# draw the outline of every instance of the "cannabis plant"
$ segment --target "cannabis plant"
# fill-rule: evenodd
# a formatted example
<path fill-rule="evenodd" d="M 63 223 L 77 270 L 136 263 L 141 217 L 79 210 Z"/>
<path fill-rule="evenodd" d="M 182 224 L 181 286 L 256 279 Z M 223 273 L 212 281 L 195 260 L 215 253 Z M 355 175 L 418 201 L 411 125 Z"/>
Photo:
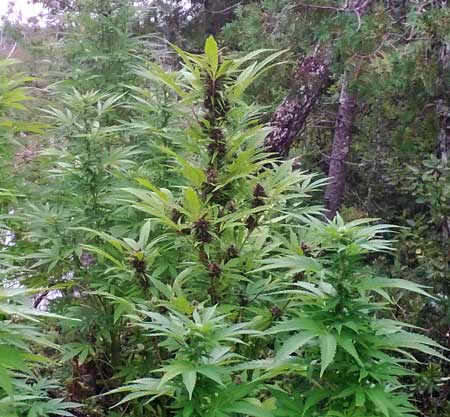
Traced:
<path fill-rule="evenodd" d="M 123 90 L 123 84 L 128 83 L 135 77 L 129 69 L 131 63 L 138 61 L 137 57 L 150 49 L 134 32 L 139 23 L 139 15 L 133 3 L 125 0 L 104 1 L 100 0 L 76 0 L 69 9 L 65 11 L 61 19 L 67 31 L 61 43 L 65 60 L 63 66 L 66 73 L 62 83 L 78 88 L 85 92 L 91 89 L 102 89 L 109 92 Z"/>
<path fill-rule="evenodd" d="M 146 371 L 145 360 L 126 349 L 124 339 L 130 337 L 130 343 L 138 343 L 138 338 L 130 335 L 112 299 L 103 294 L 134 300 L 142 298 L 144 293 L 140 284 L 134 278 L 134 273 L 129 273 L 128 280 L 116 281 L 106 273 L 104 262 L 95 260 L 87 248 L 101 239 L 87 233 L 83 228 L 93 229 L 119 237 L 137 229 L 142 217 L 129 210 L 116 210 L 117 187 L 127 187 L 139 168 L 145 171 L 143 162 L 151 152 L 146 145 L 147 137 L 138 137 L 127 122 L 142 110 L 130 107 L 126 93 L 131 89 L 135 75 L 129 65 L 139 62 L 136 56 L 140 41 L 132 35 L 134 8 L 126 1 L 111 2 L 84 1 L 73 3 L 75 13 L 67 13 L 68 25 L 71 29 L 64 38 L 67 73 L 65 80 L 52 85 L 47 90 L 49 102 L 43 106 L 42 113 L 48 125 L 45 146 L 41 146 L 33 153 L 33 159 L 26 169 L 38 173 L 22 188 L 21 204 L 8 215 L 8 223 L 14 222 L 16 239 L 8 249 L 11 276 L 28 287 L 48 288 L 36 298 L 35 307 L 48 306 L 49 310 L 82 320 L 62 322 L 57 328 L 58 343 L 64 347 L 66 353 L 62 356 L 63 370 L 54 373 L 66 377 L 67 398 L 84 403 L 88 397 L 118 386 L 111 376 L 121 373 L 136 377 L 142 366 Z M 87 409 L 86 413 L 98 411 Z"/>
<path fill-rule="evenodd" d="M 34 79 L 18 72 L 19 62 L 12 60 L 0 60 L 0 174 L 2 178 L 0 186 L 0 203 L 4 214 L 9 210 L 9 203 L 13 203 L 21 194 L 25 183 L 24 179 L 28 176 L 26 172 L 21 172 L 21 168 L 29 161 L 36 157 L 36 148 L 27 136 L 41 131 L 41 125 L 28 121 L 26 103 L 32 99 L 27 90 L 27 84 Z M 18 172 L 25 178 L 21 180 L 19 175 L 15 176 L 10 174 Z"/>
<path fill-rule="evenodd" d="M 390 249 L 390 243 L 382 237 L 390 228 L 384 225 L 370 225 L 368 220 L 364 219 L 345 224 L 339 216 L 327 225 L 316 221 L 311 222 L 305 238 L 312 254 L 316 259 L 306 263 L 297 257 L 289 256 L 267 260 L 266 270 L 285 270 L 290 278 L 301 272 L 302 277 L 300 281 L 288 284 L 286 303 L 289 303 L 290 317 L 268 330 L 269 334 L 283 335 L 276 357 L 280 359 L 295 354 L 301 363 L 308 364 L 308 378 L 318 382 L 314 395 L 315 406 L 304 403 L 304 415 L 314 415 L 314 410 L 320 410 L 325 415 L 348 416 L 411 416 L 415 414 L 415 408 L 408 399 L 402 377 L 414 374 L 408 365 L 417 361 L 410 350 L 444 359 L 438 343 L 422 334 L 410 332 L 414 326 L 389 318 L 388 307 L 396 302 L 388 290 L 393 289 L 413 292 L 427 296 L 423 286 L 404 280 L 378 276 L 368 266 L 364 266 L 361 262 L 363 256 L 372 252 L 383 252 Z"/>
<path fill-rule="evenodd" d="M 136 180 L 148 190 L 129 187 L 123 190 L 129 194 L 128 201 L 137 196 L 142 200 L 132 205 L 151 217 L 138 234 L 120 240 L 113 234 L 83 229 L 102 240 L 102 245 L 92 244 L 84 249 L 98 254 L 98 262 L 106 264 L 104 281 L 109 280 L 116 288 L 121 281 L 139 285 L 151 301 L 152 308 L 166 308 L 185 314 L 192 314 L 197 303 L 228 305 L 232 314 L 227 316 L 231 326 L 237 317 L 253 319 L 256 314 L 260 314 L 263 328 L 278 314 L 272 299 L 262 292 L 272 286 L 271 276 L 259 274 L 251 278 L 252 272 L 260 264 L 259 260 L 276 250 L 278 243 L 272 234 L 284 230 L 283 219 L 302 219 L 319 212 L 319 208 L 305 206 L 304 199 L 324 182 L 313 175 L 293 170 L 291 161 L 279 164 L 270 158 L 260 146 L 268 130 L 258 123 L 260 109 L 243 104 L 242 96 L 251 81 L 269 68 L 281 53 L 277 52 L 267 57 L 260 63 L 253 62 L 255 57 L 269 52 L 261 51 L 244 59 L 219 61 L 219 53 L 215 42 L 211 37 L 206 45 L 206 57 L 180 53 L 187 67 L 176 74 L 166 74 L 163 70 L 151 63 L 139 70 L 145 77 L 163 83 L 181 97 L 169 110 L 188 121 L 177 124 L 187 125 L 186 129 L 170 127 L 160 133 L 167 137 L 167 145 L 158 148 L 176 162 L 173 171 L 177 182 L 172 190 L 159 188 L 142 177 Z M 138 353 L 150 359 L 149 371 L 154 370 L 162 353 L 156 342 L 154 351 Z M 117 308 L 124 312 L 133 310 L 133 303 L 125 303 L 123 291 L 114 293 Z M 194 112 L 196 123 L 188 122 Z M 176 147 L 176 153 L 168 145 Z"/>
<path fill-rule="evenodd" d="M 21 288 L 1 288 L 0 293 L 0 411 L 2 416 L 9 417 L 25 417 L 74 416 L 69 410 L 79 406 L 76 403 L 52 396 L 50 392 L 57 392 L 60 388 L 59 381 L 50 380 L 41 376 L 40 369 L 46 366 L 52 365 L 52 359 L 40 353 L 46 350 L 60 351 L 59 346 L 52 342 L 49 336 L 43 334 L 41 329 L 36 326 L 38 319 L 47 318 L 63 318 L 46 312 L 37 310 L 26 304 L 31 304 L 31 295 L 32 291 Z"/>
<path fill-rule="evenodd" d="M 214 38 L 208 38 L 203 55 L 196 55 L 176 49 L 185 65 L 179 72 L 168 73 L 151 63 L 147 75 L 171 88 L 179 97 L 172 110 L 185 120 L 182 130 L 170 132 L 178 152 L 165 145 L 160 148 L 173 159 L 172 171 L 182 180 L 177 187 L 159 188 L 144 178 L 136 179 L 143 188 L 127 188 L 129 205 L 150 217 L 140 233 L 139 242 L 125 238 L 125 244 L 108 235 L 100 235 L 104 245 L 88 248 L 111 265 L 110 273 L 134 268 L 136 279 L 145 283 L 148 300 L 128 305 L 128 320 L 146 330 L 153 343 L 147 355 L 153 365 L 148 374 L 110 393 L 128 393 L 116 406 L 140 400 L 141 407 L 159 415 L 196 416 L 273 415 L 391 417 L 408 417 L 416 414 L 402 381 L 413 374 L 408 365 L 416 360 L 411 350 L 444 359 L 437 343 L 422 334 L 410 332 L 413 327 L 390 318 L 389 308 L 395 301 L 389 290 L 409 291 L 428 296 L 422 286 L 403 280 L 378 276 L 361 261 L 370 253 L 391 251 L 390 241 L 384 238 L 391 228 L 365 219 L 346 224 L 338 215 L 331 223 L 320 220 L 320 207 L 305 205 L 305 199 L 325 181 L 293 168 L 291 161 L 275 161 L 261 146 L 268 129 L 258 123 L 259 109 L 243 103 L 243 94 L 252 81 L 271 67 L 282 52 L 273 53 L 259 63 L 253 61 L 268 51 L 259 51 L 240 59 L 232 60 L 221 56 Z"/>
<path fill-rule="evenodd" d="M 25 282 L 33 286 L 41 286 L 48 283 L 59 292 L 59 299 L 50 304 L 50 308 L 83 321 L 63 323 L 60 328 L 60 340 L 67 352 L 63 359 L 72 363 L 72 376 L 68 384 L 71 398 L 78 401 L 97 393 L 97 387 L 101 391 L 102 384 L 96 382 L 98 371 L 88 371 L 89 366 L 93 367 L 93 359 L 102 359 L 104 364 L 111 363 L 114 368 L 104 365 L 103 375 L 110 374 L 120 362 L 120 335 L 121 323 L 116 323 L 111 305 L 90 291 L 104 291 L 121 296 L 126 295 L 130 289 L 124 282 L 115 289 L 113 283 L 104 277 L 104 269 L 101 262 L 97 263 L 87 249 L 97 238 L 86 233 L 82 228 L 93 228 L 110 232 L 115 229 L 120 231 L 121 223 L 126 226 L 134 219 L 125 212 L 111 210 L 115 199 L 114 188 L 121 184 L 125 185 L 135 165 L 134 158 L 140 151 L 128 142 L 122 124 L 119 120 L 123 102 L 123 95 L 103 93 L 96 91 L 81 92 L 75 89 L 64 90 L 58 94 L 56 105 L 43 110 L 52 128 L 49 133 L 52 137 L 52 144 L 40 153 L 39 163 L 44 174 L 37 185 L 39 191 L 17 215 L 21 219 L 28 245 L 24 263 L 30 270 Z M 81 388 L 79 382 L 87 378 L 90 382 Z"/>

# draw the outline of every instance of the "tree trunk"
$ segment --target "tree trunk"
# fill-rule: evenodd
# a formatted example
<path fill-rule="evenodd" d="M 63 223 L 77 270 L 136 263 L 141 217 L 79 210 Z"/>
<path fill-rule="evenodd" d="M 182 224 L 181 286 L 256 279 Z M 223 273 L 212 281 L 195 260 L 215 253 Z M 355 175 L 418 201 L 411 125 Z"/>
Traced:
<path fill-rule="evenodd" d="M 330 177 L 330 181 L 327 186 L 325 196 L 325 204 L 328 218 L 333 218 L 336 214 L 340 207 L 342 202 L 346 183 L 346 169 L 345 165 L 351 148 L 353 122 L 356 114 L 357 106 L 356 96 L 348 90 L 348 80 L 344 79 L 340 95 L 338 113 L 336 121 L 329 166 L 328 176 Z"/>
<path fill-rule="evenodd" d="M 450 44 L 446 42 L 442 42 L 438 50 L 438 56 L 439 74 L 437 78 L 437 87 L 438 99 L 436 102 L 436 110 L 439 126 L 439 131 L 437 140 L 438 156 L 441 159 L 447 162 L 450 156 L 450 101 L 448 97 L 449 93 L 449 87 L 445 81 L 445 74 L 450 68 Z"/>
<path fill-rule="evenodd" d="M 319 101 L 322 90 L 328 85 L 329 77 L 330 55 L 328 52 L 317 47 L 314 52 L 301 61 L 294 72 L 295 86 L 273 115 L 270 122 L 272 129 L 266 138 L 264 144 L 268 151 L 280 157 L 286 157 L 294 141 L 304 127 L 308 116 L 315 107 Z"/>
<path fill-rule="evenodd" d="M 331 60 L 331 52 L 322 48 L 316 47 L 315 51 L 299 63 L 294 73 L 295 84 L 292 90 L 273 115 L 270 122 L 272 130 L 266 138 L 264 144 L 268 151 L 280 157 L 286 157 L 294 141 L 305 126 L 308 117 L 318 104 L 322 90 L 328 85 Z M 354 13 L 358 20 L 368 12 L 374 0 L 346 0 L 346 6 L 339 10 L 345 13 Z"/>
<path fill-rule="evenodd" d="M 437 100 L 436 105 L 436 111 L 438 119 L 439 127 L 438 137 L 437 141 L 438 153 L 438 157 L 442 160 L 447 162 L 450 156 L 450 102 L 447 97 L 442 97 Z"/>
<path fill-rule="evenodd" d="M 437 140 L 437 153 L 439 158 L 447 165 L 450 155 L 450 101 L 448 97 L 449 95 L 450 87 L 445 80 L 445 76 L 450 68 L 450 44 L 446 42 L 441 42 L 437 52 L 438 52 L 438 57 L 439 73 L 437 79 L 437 90 L 438 98 L 435 105 L 439 128 Z M 440 228 L 443 242 L 447 243 L 450 235 L 450 217 L 443 215 L 441 219 Z"/>
<path fill-rule="evenodd" d="M 335 125 L 332 147 L 329 163 L 329 169 L 328 174 L 330 181 L 327 186 L 325 194 L 325 200 L 326 214 L 329 219 L 334 218 L 341 206 L 343 199 L 346 186 L 346 163 L 351 148 L 353 124 L 357 110 L 357 100 L 355 94 L 350 91 L 348 87 L 349 79 L 344 76 L 340 94 L 338 112 Z M 368 12 L 374 0 L 350 0 L 348 4 L 347 10 L 356 14 L 359 21 L 362 15 Z"/>

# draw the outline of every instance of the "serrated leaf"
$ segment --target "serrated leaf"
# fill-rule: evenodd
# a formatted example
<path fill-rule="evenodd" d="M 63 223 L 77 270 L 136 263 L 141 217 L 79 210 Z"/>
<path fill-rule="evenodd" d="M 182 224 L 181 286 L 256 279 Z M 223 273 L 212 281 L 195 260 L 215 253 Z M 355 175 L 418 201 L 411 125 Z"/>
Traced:
<path fill-rule="evenodd" d="M 283 360 L 306 344 L 316 336 L 314 334 L 306 333 L 301 333 L 296 335 L 292 336 L 285 342 L 281 348 L 277 353 L 277 360 Z"/>
<path fill-rule="evenodd" d="M 183 382 L 188 392 L 190 401 L 192 399 L 193 391 L 194 391 L 197 379 L 197 374 L 196 370 L 190 370 L 183 372 L 182 375 Z"/>
<path fill-rule="evenodd" d="M 320 377 L 322 377 L 324 372 L 327 368 L 333 361 L 336 353 L 337 341 L 335 336 L 331 334 L 327 334 L 329 335 L 321 336 L 320 339 L 321 363 Z"/>
<path fill-rule="evenodd" d="M 376 388 L 366 390 L 365 392 L 366 394 L 369 398 L 371 402 L 375 405 L 376 409 L 383 413 L 386 417 L 390 417 L 389 409 L 388 409 L 387 405 L 389 402 L 382 388 L 378 387 L 374 387 Z"/>
<path fill-rule="evenodd" d="M 217 43 L 213 36 L 209 36 L 206 41 L 205 46 L 205 54 L 206 60 L 210 68 L 212 78 L 215 78 L 217 73 L 218 68 L 219 56 L 219 52 Z"/>

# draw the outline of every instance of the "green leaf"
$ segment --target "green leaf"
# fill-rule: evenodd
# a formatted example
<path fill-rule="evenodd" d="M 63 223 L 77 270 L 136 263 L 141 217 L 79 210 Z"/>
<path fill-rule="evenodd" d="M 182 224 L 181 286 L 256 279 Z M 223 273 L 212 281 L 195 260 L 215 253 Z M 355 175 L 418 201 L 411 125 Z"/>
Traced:
<path fill-rule="evenodd" d="M 83 248 L 87 250 L 95 253 L 109 260 L 122 270 L 125 266 L 118 260 L 108 253 L 104 251 L 104 250 L 94 246 L 90 245 L 81 245 Z"/>
<path fill-rule="evenodd" d="M 323 268 L 322 266 L 316 259 L 309 257 L 297 255 L 290 255 L 285 257 L 279 258 L 270 258 L 263 261 L 265 266 L 261 267 L 253 272 L 258 272 L 267 270 L 278 269 L 289 269 L 291 273 L 303 272 L 307 271 L 314 272 L 320 272 Z"/>
<path fill-rule="evenodd" d="M 211 71 L 211 74 L 212 78 L 215 78 L 217 73 L 218 68 L 219 56 L 219 52 L 217 43 L 213 36 L 209 36 L 205 44 L 205 50 L 206 60 L 208 64 Z"/>
<path fill-rule="evenodd" d="M 222 381 L 221 374 L 217 368 L 213 366 L 202 366 L 197 369 L 197 372 L 216 382 L 220 385 L 223 385 Z"/>
<path fill-rule="evenodd" d="M 193 403 L 189 403 L 184 406 L 182 414 L 182 417 L 190 417 L 192 416 L 194 412 L 194 408 L 192 404 Z"/>
<path fill-rule="evenodd" d="M 418 293 L 427 297 L 437 299 L 424 290 L 426 287 L 422 285 L 417 284 L 413 282 L 401 279 L 395 279 L 379 277 L 373 278 L 366 278 L 360 281 L 358 288 L 365 290 L 374 290 L 378 289 L 391 288 L 400 289 L 404 290 Z"/>
<path fill-rule="evenodd" d="M 355 403 L 356 407 L 363 407 L 365 403 L 366 398 L 365 394 L 363 390 L 359 389 L 360 390 L 356 390 L 355 395 Z"/>
<path fill-rule="evenodd" d="M 13 387 L 11 378 L 8 373 L 7 370 L 0 365 L 0 387 L 3 388 L 6 393 L 11 396 L 13 393 Z"/>
<path fill-rule="evenodd" d="M 246 401 L 237 401 L 230 407 L 226 408 L 227 412 L 242 414 L 246 416 L 263 417 L 271 417 L 274 415 L 270 411 L 261 407 Z"/>
<path fill-rule="evenodd" d="M 389 409 L 388 409 L 387 405 L 389 401 L 384 391 L 381 387 L 374 387 L 376 388 L 366 390 L 365 392 L 366 394 L 375 406 L 377 410 L 378 410 L 383 413 L 386 417 L 390 417 Z"/>
<path fill-rule="evenodd" d="M 316 335 L 308 333 L 302 333 L 292 336 L 284 343 L 282 347 L 277 353 L 277 360 L 281 359 L 281 360 L 285 359 L 294 352 L 303 346 L 316 336 Z"/>
<path fill-rule="evenodd" d="M 139 245 L 141 249 L 144 249 L 148 241 L 150 233 L 151 226 L 151 222 L 150 221 L 146 221 L 141 229 L 139 240 Z"/>
<path fill-rule="evenodd" d="M 203 205 L 201 200 L 193 188 L 188 187 L 185 191 L 184 198 L 184 202 L 183 207 L 193 219 L 197 219 L 200 217 Z"/>
<path fill-rule="evenodd" d="M 316 389 L 307 393 L 305 403 L 303 408 L 302 417 L 314 406 L 322 400 L 328 397 L 330 393 L 326 390 L 320 389 Z"/>
<path fill-rule="evenodd" d="M 182 376 L 183 382 L 189 394 L 189 399 L 191 400 L 192 399 L 192 395 L 195 388 L 197 378 L 197 374 L 196 370 L 190 370 L 182 373 Z"/>
<path fill-rule="evenodd" d="M 22 370 L 22 371 L 26 370 L 26 366 L 25 362 L 23 358 L 23 354 L 18 350 L 16 348 L 4 345 L 0 345 L 0 366 L 7 368 L 18 370 Z"/>
<path fill-rule="evenodd" d="M 341 336 L 338 341 L 339 346 L 340 346 L 355 359 L 359 366 L 363 367 L 363 364 L 354 345 L 353 340 L 351 337 L 345 336 Z"/>
<path fill-rule="evenodd" d="M 321 362 L 321 366 L 320 377 L 322 377 L 324 372 L 327 368 L 333 361 L 336 353 L 337 341 L 335 336 L 331 334 L 326 335 L 320 337 Z"/>

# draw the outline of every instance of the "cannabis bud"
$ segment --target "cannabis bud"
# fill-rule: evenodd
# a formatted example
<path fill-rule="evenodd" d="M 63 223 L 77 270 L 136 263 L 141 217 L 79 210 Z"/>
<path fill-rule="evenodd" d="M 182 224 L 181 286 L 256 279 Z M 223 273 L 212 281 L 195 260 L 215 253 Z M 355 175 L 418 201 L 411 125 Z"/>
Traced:
<path fill-rule="evenodd" d="M 301 249 L 304 255 L 308 255 L 310 252 L 310 247 L 304 242 L 302 242 L 301 245 Z"/>
<path fill-rule="evenodd" d="M 280 308 L 276 306 L 272 306 L 270 310 L 271 314 L 274 319 L 280 318 L 282 316 L 282 312 Z"/>
<path fill-rule="evenodd" d="M 207 243 L 211 242 L 212 238 L 212 237 L 208 230 L 209 228 L 209 224 L 203 216 L 202 218 L 195 222 L 193 226 L 197 240 L 203 243 Z"/>
<path fill-rule="evenodd" d="M 211 78 L 208 73 L 206 76 L 205 95 L 203 104 L 207 112 L 205 119 L 212 125 L 216 124 L 217 119 L 224 118 L 229 111 L 230 107 L 229 102 L 225 99 L 221 93 L 222 83 L 220 78 L 216 79 Z"/>
<path fill-rule="evenodd" d="M 255 187 L 253 191 L 253 195 L 256 199 L 257 198 L 267 197 L 267 196 L 265 192 L 264 187 L 260 184 L 258 183 Z"/>
<path fill-rule="evenodd" d="M 224 136 L 223 130 L 217 127 L 216 127 L 211 129 L 210 134 L 211 139 L 212 139 L 215 141 L 219 141 L 223 140 Z"/>
<path fill-rule="evenodd" d="M 233 244 L 227 248 L 226 253 L 225 260 L 228 261 L 238 256 L 238 251 L 235 245 Z"/>
<path fill-rule="evenodd" d="M 246 220 L 246 226 L 247 228 L 250 232 L 254 230 L 257 225 L 257 220 L 254 216 L 250 215 Z"/>
<path fill-rule="evenodd" d="M 206 173 L 206 179 L 207 183 L 211 184 L 215 184 L 217 177 L 217 170 L 211 167 L 209 167 Z"/>
<path fill-rule="evenodd" d="M 241 376 L 237 375 L 234 379 L 234 383 L 237 385 L 243 384 L 241 383 L 243 382 Z"/>
<path fill-rule="evenodd" d="M 258 207 L 264 205 L 264 200 L 262 199 L 268 196 L 265 192 L 264 188 L 261 184 L 257 184 L 254 189 L 253 192 L 253 197 L 252 206 L 253 208 Z"/>
<path fill-rule="evenodd" d="M 303 281 L 305 280 L 305 276 L 304 272 L 301 272 L 294 274 L 292 278 L 293 280 L 293 282 L 298 282 Z"/>
<path fill-rule="evenodd" d="M 220 267 L 217 263 L 210 263 L 208 266 L 209 273 L 210 277 L 215 278 L 219 277 L 222 272 L 221 268 Z"/>
<path fill-rule="evenodd" d="M 131 263 L 136 272 L 141 274 L 145 273 L 146 265 L 145 261 L 141 259 L 134 257 Z"/>
<path fill-rule="evenodd" d="M 174 208 L 171 210 L 171 214 L 170 216 L 171 220 L 175 223 L 177 223 L 180 218 L 181 218 L 182 214 L 181 212 Z"/>
<path fill-rule="evenodd" d="M 219 141 L 214 141 L 209 144 L 208 147 L 208 152 L 211 154 L 216 154 L 221 158 L 225 157 L 226 151 L 226 145 L 224 141 L 222 140 L 217 140 Z"/>
<path fill-rule="evenodd" d="M 95 264 L 95 259 L 93 255 L 89 252 L 83 251 L 83 252 L 80 258 L 81 267 L 88 268 Z"/>
<path fill-rule="evenodd" d="M 225 207 L 228 212 L 233 213 L 236 211 L 236 205 L 234 201 L 233 200 L 229 200 L 226 204 L 226 206 Z"/>

